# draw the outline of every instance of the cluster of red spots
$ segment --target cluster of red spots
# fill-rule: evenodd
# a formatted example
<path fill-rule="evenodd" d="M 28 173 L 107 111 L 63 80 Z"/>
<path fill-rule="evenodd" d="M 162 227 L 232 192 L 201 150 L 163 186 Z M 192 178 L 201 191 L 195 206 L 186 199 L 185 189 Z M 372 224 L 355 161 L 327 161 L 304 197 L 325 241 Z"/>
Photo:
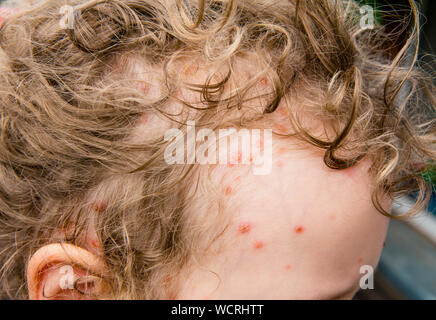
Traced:
<path fill-rule="evenodd" d="M 256 249 L 260 249 L 264 247 L 264 243 L 261 241 L 256 241 L 254 244 L 254 248 Z"/>
<path fill-rule="evenodd" d="M 92 210 L 94 210 L 96 212 L 101 213 L 105 211 L 106 209 L 106 204 L 104 202 L 100 201 L 95 201 L 92 205 Z"/>
<path fill-rule="evenodd" d="M 239 233 L 244 234 L 249 233 L 251 229 L 251 225 L 248 223 L 241 223 L 238 228 Z"/>
<path fill-rule="evenodd" d="M 231 186 L 227 186 L 224 191 L 225 195 L 227 195 L 227 196 L 231 194 L 232 192 L 233 191 Z"/>
<path fill-rule="evenodd" d="M 295 233 L 300 234 L 302 234 L 305 230 L 306 229 L 302 226 L 296 226 L 294 230 L 295 230 Z"/>

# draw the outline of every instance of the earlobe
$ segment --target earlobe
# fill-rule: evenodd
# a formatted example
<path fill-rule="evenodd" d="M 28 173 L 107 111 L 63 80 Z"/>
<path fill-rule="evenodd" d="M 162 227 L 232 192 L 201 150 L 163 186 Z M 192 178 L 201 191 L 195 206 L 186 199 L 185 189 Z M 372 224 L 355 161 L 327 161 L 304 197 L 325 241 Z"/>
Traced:
<path fill-rule="evenodd" d="M 106 294 L 108 290 L 104 277 L 108 274 L 105 264 L 99 257 L 84 249 L 71 244 L 63 244 L 59 243 L 46 245 L 34 253 L 29 262 L 27 269 L 27 279 L 29 299 L 34 300 L 59 299 L 82 299 L 83 297 L 90 296 L 98 297 Z"/>

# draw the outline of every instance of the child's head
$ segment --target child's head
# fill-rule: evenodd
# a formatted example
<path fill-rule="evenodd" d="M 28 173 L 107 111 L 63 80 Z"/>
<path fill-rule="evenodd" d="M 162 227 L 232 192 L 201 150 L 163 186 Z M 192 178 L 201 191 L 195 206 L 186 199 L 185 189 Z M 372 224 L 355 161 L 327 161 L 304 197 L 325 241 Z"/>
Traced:
<path fill-rule="evenodd" d="M 286 297 L 347 297 L 354 292 L 358 265 L 376 263 L 381 250 L 391 198 L 414 191 L 420 191 L 415 211 L 423 207 L 429 187 L 419 174 L 424 165 L 436 159 L 434 111 L 435 93 L 429 76 L 416 69 L 416 48 L 419 27 L 414 5 L 410 19 L 416 22 L 405 47 L 391 49 L 393 34 L 386 34 L 381 25 L 363 26 L 360 8 L 355 1 L 309 0 L 192 1 L 128 0 L 59 1 L 52 0 L 6 21 L 0 32 L 0 245 L 1 289 L 13 297 L 58 297 L 134 298 L 247 297 L 263 298 L 254 282 L 276 283 L 267 276 L 275 273 L 282 284 L 290 277 L 292 282 L 276 292 L 290 292 Z M 203 165 L 189 157 L 189 142 L 183 148 L 188 154 L 182 163 L 171 163 L 174 127 L 187 136 L 194 122 L 196 131 L 208 136 L 224 128 L 251 129 L 273 130 L 272 157 L 273 169 L 265 175 L 255 177 L 249 168 L 255 160 L 252 153 L 246 165 L 241 164 L 242 152 L 229 153 L 237 162 L 223 165 L 211 148 L 206 154 L 219 160 Z M 72 265 L 75 289 L 59 288 Z M 193 142 L 199 154 L 204 137 L 196 134 Z M 351 278 L 334 289 L 332 283 L 345 274 Z M 254 260 L 251 255 L 269 248 L 275 250 Z M 324 283 L 329 274 L 320 272 L 319 262 L 327 271 L 338 274 Z M 320 286 L 312 287 L 302 279 L 319 279 Z M 253 262 L 243 270 L 235 270 L 246 261 Z M 259 213 L 260 209 L 268 213 L 268 219 Z M 267 148 L 259 139 L 259 149 Z"/>

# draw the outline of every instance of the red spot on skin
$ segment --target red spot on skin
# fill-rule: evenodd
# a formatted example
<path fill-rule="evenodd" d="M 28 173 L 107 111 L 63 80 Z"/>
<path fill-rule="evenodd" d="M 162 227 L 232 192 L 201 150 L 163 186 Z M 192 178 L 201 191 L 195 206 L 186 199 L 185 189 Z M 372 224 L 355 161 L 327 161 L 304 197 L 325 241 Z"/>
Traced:
<path fill-rule="evenodd" d="M 279 168 L 282 168 L 283 166 L 283 162 L 279 160 L 279 161 L 276 162 L 276 166 Z"/>
<path fill-rule="evenodd" d="M 225 189 L 225 193 L 226 195 L 230 195 L 232 192 L 232 188 L 229 186 L 228 185 Z"/>
<path fill-rule="evenodd" d="M 92 209 L 96 212 L 101 213 L 105 211 L 106 209 L 106 204 L 104 202 L 100 201 L 95 201 L 92 205 Z"/>
<path fill-rule="evenodd" d="M 266 87 L 268 85 L 268 81 L 266 77 L 262 77 L 259 79 L 259 83 L 262 87 Z"/>
<path fill-rule="evenodd" d="M 356 169 L 355 167 L 351 167 L 343 170 L 341 171 L 349 178 L 354 181 L 355 179 Z"/>
<path fill-rule="evenodd" d="M 244 234 L 249 233 L 251 229 L 251 225 L 248 223 L 241 223 L 238 228 L 239 233 Z"/>
<path fill-rule="evenodd" d="M 241 177 L 239 176 L 235 178 L 234 181 L 236 182 L 240 182 L 241 181 Z"/>
<path fill-rule="evenodd" d="M 350 169 L 349 167 L 349 169 L 345 169 L 344 172 L 344 174 L 348 176 L 350 178 L 354 177 L 353 176 L 352 171 Z"/>
<path fill-rule="evenodd" d="M 256 241 L 254 245 L 255 250 L 256 249 L 260 249 L 264 247 L 264 243 L 260 241 Z"/>
<path fill-rule="evenodd" d="M 363 262 L 363 258 L 359 258 L 358 261 L 358 263 L 362 263 Z"/>
<path fill-rule="evenodd" d="M 94 239 L 93 238 L 90 242 L 92 247 L 96 248 L 100 248 L 100 242 L 98 240 Z"/>
<path fill-rule="evenodd" d="M 235 165 L 235 163 L 240 164 L 242 161 L 242 153 L 240 152 L 238 152 L 237 155 L 234 155 L 231 161 L 233 163 L 229 163 L 227 166 L 230 168 L 234 167 Z"/>
<path fill-rule="evenodd" d="M 336 217 L 334 213 L 333 213 L 329 215 L 329 219 L 333 221 L 337 218 Z"/>
<path fill-rule="evenodd" d="M 295 226 L 295 231 L 298 235 L 299 234 L 303 233 L 305 229 L 304 228 L 303 226 L 297 226 L 296 228 Z"/>
<path fill-rule="evenodd" d="M 285 134 L 289 133 L 288 132 L 288 130 L 285 126 L 281 125 L 277 125 L 276 128 L 278 133 Z"/>
<path fill-rule="evenodd" d="M 292 266 L 289 264 L 288 263 L 285 267 L 285 270 L 289 270 L 287 271 L 291 270 Z"/>

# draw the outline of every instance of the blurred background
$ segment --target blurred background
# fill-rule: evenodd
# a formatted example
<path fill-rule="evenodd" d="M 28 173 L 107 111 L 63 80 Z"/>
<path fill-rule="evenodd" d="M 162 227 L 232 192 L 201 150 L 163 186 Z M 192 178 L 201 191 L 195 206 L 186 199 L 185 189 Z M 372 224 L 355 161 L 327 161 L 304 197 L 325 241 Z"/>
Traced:
<path fill-rule="evenodd" d="M 428 181 L 432 181 L 434 185 L 432 197 L 428 208 L 417 217 L 404 222 L 392 220 L 390 226 L 385 245 L 379 265 L 374 276 L 374 289 L 360 290 L 354 299 L 359 300 L 400 299 L 436 299 L 436 166 L 423 168 L 423 175 Z M 370 5 L 376 9 L 377 21 L 398 34 L 398 38 L 392 40 L 391 54 L 395 55 L 395 49 L 401 47 L 408 35 L 410 18 L 410 6 L 408 0 L 359 0 L 363 4 Z M 423 63 L 432 61 L 433 56 L 436 52 L 436 0 L 423 0 L 418 2 L 421 12 L 422 32 L 420 42 L 420 59 Z M 394 205 L 394 214 L 400 214 L 406 212 L 413 202 L 413 197 L 407 197 L 397 201 Z M 0 6 L 12 7 L 19 7 L 31 3 L 35 3 L 40 0 L 0 0 Z"/>

